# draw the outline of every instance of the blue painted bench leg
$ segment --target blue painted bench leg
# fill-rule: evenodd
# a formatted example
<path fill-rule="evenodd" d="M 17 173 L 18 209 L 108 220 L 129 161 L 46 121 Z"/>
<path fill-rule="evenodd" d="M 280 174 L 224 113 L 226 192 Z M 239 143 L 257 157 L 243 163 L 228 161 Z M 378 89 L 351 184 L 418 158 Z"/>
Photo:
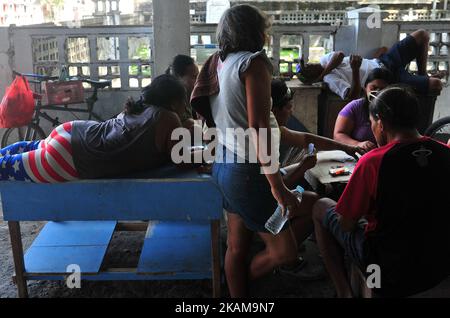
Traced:
<path fill-rule="evenodd" d="M 221 295 L 220 285 L 221 283 L 221 278 L 220 255 L 220 221 L 216 220 L 211 222 L 211 241 L 212 271 L 213 297 L 218 299 Z"/>
<path fill-rule="evenodd" d="M 18 290 L 18 296 L 21 298 L 28 298 L 27 281 L 25 275 L 24 258 L 22 240 L 20 228 L 20 223 L 15 221 L 9 221 L 8 224 L 10 235 L 13 256 L 15 268 L 15 282 L 17 286 Z"/>

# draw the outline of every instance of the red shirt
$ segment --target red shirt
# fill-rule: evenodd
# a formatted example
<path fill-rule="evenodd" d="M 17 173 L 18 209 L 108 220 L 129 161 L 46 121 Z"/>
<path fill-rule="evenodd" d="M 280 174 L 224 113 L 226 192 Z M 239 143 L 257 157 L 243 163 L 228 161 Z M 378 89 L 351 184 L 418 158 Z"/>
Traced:
<path fill-rule="evenodd" d="M 377 223 L 375 216 L 375 212 L 379 173 L 381 164 L 384 156 L 388 152 L 396 145 L 401 143 L 397 141 L 376 149 L 368 153 L 361 158 L 356 166 L 349 182 L 336 206 L 336 212 L 342 216 L 356 221 L 365 216 L 368 222 L 366 229 L 366 234 L 375 230 Z M 425 141 L 431 139 L 427 137 L 423 137 L 416 141 Z"/>

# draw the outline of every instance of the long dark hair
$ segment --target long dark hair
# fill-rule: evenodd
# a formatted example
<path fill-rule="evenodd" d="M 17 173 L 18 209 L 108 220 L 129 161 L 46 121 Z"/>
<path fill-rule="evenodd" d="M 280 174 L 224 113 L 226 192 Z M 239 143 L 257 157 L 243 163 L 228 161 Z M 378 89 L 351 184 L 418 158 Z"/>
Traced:
<path fill-rule="evenodd" d="M 193 58 L 189 56 L 185 55 L 178 55 L 176 56 L 175 56 L 171 64 L 166 71 L 165 74 L 169 75 L 173 75 L 177 77 L 183 77 L 187 72 L 188 67 L 196 64 Z"/>
<path fill-rule="evenodd" d="M 388 86 L 392 83 L 393 79 L 393 74 L 388 69 L 384 68 L 376 68 L 370 72 L 365 82 L 364 87 L 367 87 L 369 83 L 370 83 L 376 80 L 382 80 L 386 82 Z M 369 106 L 370 102 L 366 93 L 365 97 L 364 104 L 363 108 L 366 115 L 367 115 L 367 119 L 369 119 Z"/>
<path fill-rule="evenodd" d="M 124 111 L 127 114 L 140 114 L 146 107 L 150 105 L 162 107 L 171 111 L 173 111 L 171 104 L 175 101 L 180 100 L 186 100 L 186 89 L 180 80 L 173 76 L 165 74 L 166 75 L 161 75 L 152 80 L 152 83 L 144 88 L 141 93 L 141 97 L 138 101 L 134 101 L 131 97 L 126 103 Z"/>
<path fill-rule="evenodd" d="M 410 87 L 403 85 L 393 85 L 386 88 L 378 94 L 370 104 L 369 109 L 370 113 L 374 119 L 380 119 L 394 129 L 416 129 L 420 116 L 420 107 L 419 102 L 414 92 Z"/>
<path fill-rule="evenodd" d="M 270 23 L 266 15 L 260 10 L 254 6 L 242 4 L 244 5 L 236 5 L 227 10 L 222 16 L 217 29 L 217 34 L 216 34 L 220 49 L 220 56 L 222 60 L 225 60 L 229 53 L 244 51 L 257 52 L 263 49 L 266 39 L 266 33 L 270 25 Z"/>

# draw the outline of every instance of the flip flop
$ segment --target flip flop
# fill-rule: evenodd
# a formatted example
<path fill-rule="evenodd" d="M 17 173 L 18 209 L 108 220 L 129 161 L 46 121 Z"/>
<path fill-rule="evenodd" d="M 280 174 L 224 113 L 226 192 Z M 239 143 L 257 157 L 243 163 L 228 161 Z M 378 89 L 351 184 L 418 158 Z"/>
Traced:
<path fill-rule="evenodd" d="M 312 281 L 324 279 L 327 276 L 323 269 L 318 271 L 313 269 L 311 266 L 305 267 L 309 263 L 300 256 L 298 264 L 292 267 L 281 266 L 278 270 L 280 274 L 294 277 L 302 281 Z"/>
<path fill-rule="evenodd" d="M 283 265 L 279 267 L 276 271 L 283 274 L 291 274 L 296 273 L 302 270 L 307 264 L 307 262 L 303 257 L 299 256 L 296 264 L 292 266 Z"/>

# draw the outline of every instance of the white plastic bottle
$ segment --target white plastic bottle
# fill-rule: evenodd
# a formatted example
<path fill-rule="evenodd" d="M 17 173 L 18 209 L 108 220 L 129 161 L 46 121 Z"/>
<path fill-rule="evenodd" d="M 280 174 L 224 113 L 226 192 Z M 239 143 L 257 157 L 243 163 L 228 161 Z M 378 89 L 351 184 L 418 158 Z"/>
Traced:
<path fill-rule="evenodd" d="M 288 209 L 283 217 L 282 212 L 281 214 L 282 210 L 280 205 L 278 205 L 278 206 L 274 213 L 267 221 L 265 225 L 265 227 L 268 231 L 274 235 L 278 235 L 289 218 L 289 213 Z M 304 190 L 301 186 L 298 186 L 293 192 L 297 197 L 299 201 L 301 201 Z"/>

